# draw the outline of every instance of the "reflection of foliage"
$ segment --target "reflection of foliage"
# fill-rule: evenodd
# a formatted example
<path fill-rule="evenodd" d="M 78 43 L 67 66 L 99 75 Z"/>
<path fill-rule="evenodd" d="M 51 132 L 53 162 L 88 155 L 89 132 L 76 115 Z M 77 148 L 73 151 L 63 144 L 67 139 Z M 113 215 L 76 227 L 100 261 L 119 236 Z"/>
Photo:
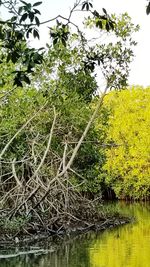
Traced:
<path fill-rule="evenodd" d="M 89 249 L 90 259 L 90 266 L 95 267 L 103 266 L 112 267 L 120 266 L 124 267 L 128 266 L 137 267 L 138 265 L 141 267 L 148 267 L 150 259 L 149 247 L 150 227 L 149 217 L 150 215 L 149 208 L 149 204 L 141 204 L 137 203 L 135 204 L 120 203 L 120 205 L 116 204 L 122 212 L 124 212 L 131 216 L 135 216 L 136 220 L 136 223 L 131 224 L 124 226 L 120 228 L 105 232 L 101 235 L 93 242 L 91 251 Z"/>
<path fill-rule="evenodd" d="M 89 266 L 89 255 L 87 247 L 87 244 L 91 242 L 89 240 L 85 241 L 81 236 L 81 240 L 80 238 L 73 238 L 72 243 L 71 240 L 57 251 L 57 253 L 54 253 L 45 258 L 44 265 L 45 266 L 49 264 L 52 266 L 57 262 L 57 267 L 70 267 L 72 266 L 85 267 Z"/>
<path fill-rule="evenodd" d="M 67 238 L 63 242 L 59 240 L 55 241 L 52 245 L 57 247 L 56 251 L 45 255 L 29 255 L 21 257 L 14 258 L 7 260 L 1 260 L 2 266 L 5 267 L 20 267 L 30 267 L 34 266 L 45 267 L 53 266 L 62 267 L 73 267 L 71 266 L 80 267 L 85 267 L 90 266 L 95 267 L 104 266 L 113 267 L 120 266 L 124 267 L 128 266 L 137 267 L 137 263 L 144 267 L 149 267 L 150 258 L 149 249 L 150 224 L 149 219 L 150 214 L 149 205 L 144 203 L 129 204 L 125 203 L 114 203 L 110 205 L 110 209 L 114 209 L 114 205 L 119 210 L 120 210 L 124 213 L 136 217 L 136 223 L 126 225 L 118 228 L 105 231 L 101 233 L 96 233 L 92 234 L 90 233 L 76 237 Z M 49 247 L 50 243 L 47 243 L 48 247 Z M 45 243 L 42 247 L 46 245 Z M 7 252 L 10 253 L 14 251 Z"/>
<path fill-rule="evenodd" d="M 56 251 L 43 255 L 44 253 L 40 255 L 32 254 L 25 255 L 14 258 L 2 260 L 3 264 L 3 267 L 9 267 L 7 266 L 14 267 L 35 267 L 33 266 L 46 267 L 52 266 L 61 267 L 65 267 L 74 266 L 87 267 L 89 264 L 89 255 L 87 247 L 87 245 L 89 246 L 91 242 L 91 236 L 88 237 L 88 235 L 84 236 L 84 235 L 80 237 L 72 237 L 71 239 L 68 237 L 62 241 L 58 237 L 58 240 L 49 241 L 42 244 L 42 247 L 44 247 L 46 251 L 50 248 L 51 251 L 51 247 L 55 247 Z M 13 250 L 7 250 L 7 254 L 13 254 L 16 252 Z M 17 249 L 16 254 L 19 250 L 25 252 L 27 248 L 23 249 L 25 250 Z"/>
<path fill-rule="evenodd" d="M 16 258 L 6 259 L 1 259 L 1 262 L 3 267 L 34 267 L 39 266 L 41 267 L 40 262 L 43 257 L 43 255 L 29 254 L 28 255 L 15 257 Z M 14 253 L 16 253 L 12 250 L 7 250 L 7 254 L 10 253 L 10 255 Z M 18 250 L 17 248 L 16 250 Z M 17 251 L 16 252 L 17 254 Z"/>

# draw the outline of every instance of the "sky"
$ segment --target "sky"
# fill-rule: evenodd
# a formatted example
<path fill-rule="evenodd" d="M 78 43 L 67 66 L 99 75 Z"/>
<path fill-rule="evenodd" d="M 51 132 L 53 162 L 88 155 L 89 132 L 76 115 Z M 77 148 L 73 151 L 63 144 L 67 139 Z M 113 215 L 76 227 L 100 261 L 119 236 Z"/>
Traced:
<path fill-rule="evenodd" d="M 147 0 L 91 0 L 93 4 L 94 8 L 100 12 L 103 7 L 107 10 L 108 13 L 113 13 L 120 14 L 126 12 L 129 14 L 132 19 L 133 23 L 140 25 L 140 32 L 136 33 L 135 38 L 138 44 L 134 50 L 135 57 L 130 67 L 131 69 L 129 79 L 129 85 L 137 85 L 150 86 L 150 37 L 149 39 L 150 33 L 150 14 L 148 17 L 146 14 L 146 10 Z M 72 8 L 76 0 L 43 0 L 42 4 L 39 8 L 42 14 L 40 18 L 41 21 L 50 19 L 60 14 L 64 16 L 68 16 L 71 6 Z M 48 25 L 44 25 L 40 31 L 41 38 L 40 39 L 40 43 L 31 41 L 36 47 L 40 46 L 44 46 L 47 41 L 48 43 Z M 72 18 L 74 19 L 75 23 L 81 23 L 79 15 Z M 27 0 L 33 3 L 41 0 Z"/>
<path fill-rule="evenodd" d="M 108 13 L 114 13 L 119 14 L 124 12 L 128 12 L 132 19 L 134 23 L 140 25 L 140 30 L 135 37 L 138 43 L 138 44 L 134 50 L 135 57 L 131 65 L 131 69 L 130 73 L 129 82 L 130 85 L 141 85 L 146 86 L 150 85 L 150 14 L 148 17 L 146 14 L 146 10 L 147 0 L 93 0 L 93 5 L 97 10 L 101 11 L 102 7 L 106 8 Z M 41 7 L 42 18 L 47 19 L 59 14 L 68 15 L 70 8 L 74 5 L 75 0 L 43 0 Z M 43 28 L 43 33 L 42 37 L 43 43 L 47 34 Z"/>

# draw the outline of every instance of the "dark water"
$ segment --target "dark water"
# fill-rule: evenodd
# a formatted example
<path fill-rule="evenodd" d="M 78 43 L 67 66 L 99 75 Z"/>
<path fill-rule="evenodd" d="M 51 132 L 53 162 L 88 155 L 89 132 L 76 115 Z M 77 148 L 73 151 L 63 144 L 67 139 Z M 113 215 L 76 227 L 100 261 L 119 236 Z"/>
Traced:
<path fill-rule="evenodd" d="M 44 250 L 44 245 L 39 247 L 41 251 L 36 251 L 39 248 L 26 248 L 27 251 L 35 250 L 34 254 L 19 255 L 20 252 L 24 252 L 26 250 L 17 249 L 4 251 L 0 250 L 0 267 L 27 267 L 31 266 L 44 267 L 150 267 L 150 204 L 141 204 L 137 203 L 133 204 L 118 203 L 109 205 L 109 209 L 113 209 L 115 205 L 127 214 L 134 215 L 136 219 L 136 222 L 114 229 L 108 230 L 98 234 L 93 234 L 89 233 L 83 236 L 73 237 L 65 242 L 63 240 L 59 242 L 59 246 L 56 252 L 48 252 Z M 6 259 L 1 258 L 5 253 L 10 254 L 18 254 L 18 256 L 12 258 Z M 52 249 L 51 245 L 48 249 Z"/>

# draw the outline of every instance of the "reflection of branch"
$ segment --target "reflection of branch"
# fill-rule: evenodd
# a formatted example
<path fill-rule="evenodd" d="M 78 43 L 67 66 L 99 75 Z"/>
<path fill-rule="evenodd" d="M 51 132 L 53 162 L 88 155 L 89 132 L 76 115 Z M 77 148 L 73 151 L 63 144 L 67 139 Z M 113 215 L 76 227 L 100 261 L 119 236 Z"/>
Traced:
<path fill-rule="evenodd" d="M 54 251 L 52 250 L 38 249 L 36 250 L 22 251 L 19 252 L 14 254 L 4 254 L 0 255 L 0 259 L 5 259 L 12 258 L 24 255 L 32 254 L 36 255 L 35 254 L 37 255 L 38 253 L 38 255 L 47 253 L 52 252 Z"/>

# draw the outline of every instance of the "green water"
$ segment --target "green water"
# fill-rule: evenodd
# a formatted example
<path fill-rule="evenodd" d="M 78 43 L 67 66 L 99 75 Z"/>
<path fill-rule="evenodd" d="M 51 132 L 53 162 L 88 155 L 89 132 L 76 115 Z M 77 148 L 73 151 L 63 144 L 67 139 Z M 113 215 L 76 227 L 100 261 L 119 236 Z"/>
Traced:
<path fill-rule="evenodd" d="M 65 241 L 58 242 L 59 245 L 57 251 L 53 252 L 49 252 L 45 251 L 46 254 L 43 254 L 44 251 L 26 255 L 19 255 L 20 252 L 25 252 L 25 250 L 31 251 L 39 249 L 44 249 L 44 244 L 41 246 L 34 248 L 19 249 L 0 251 L 0 267 L 27 267 L 31 266 L 44 267 L 150 267 L 150 204 L 141 204 L 137 203 L 133 204 L 122 203 L 114 203 L 110 208 L 115 205 L 125 213 L 135 216 L 136 220 L 135 222 L 115 229 L 107 230 L 102 233 L 89 233 L 83 236 L 73 237 Z M 7 259 L 2 259 L 1 256 L 7 254 L 18 254 L 18 256 Z M 45 247 L 52 250 L 52 244 L 48 248 L 48 242 Z"/>

